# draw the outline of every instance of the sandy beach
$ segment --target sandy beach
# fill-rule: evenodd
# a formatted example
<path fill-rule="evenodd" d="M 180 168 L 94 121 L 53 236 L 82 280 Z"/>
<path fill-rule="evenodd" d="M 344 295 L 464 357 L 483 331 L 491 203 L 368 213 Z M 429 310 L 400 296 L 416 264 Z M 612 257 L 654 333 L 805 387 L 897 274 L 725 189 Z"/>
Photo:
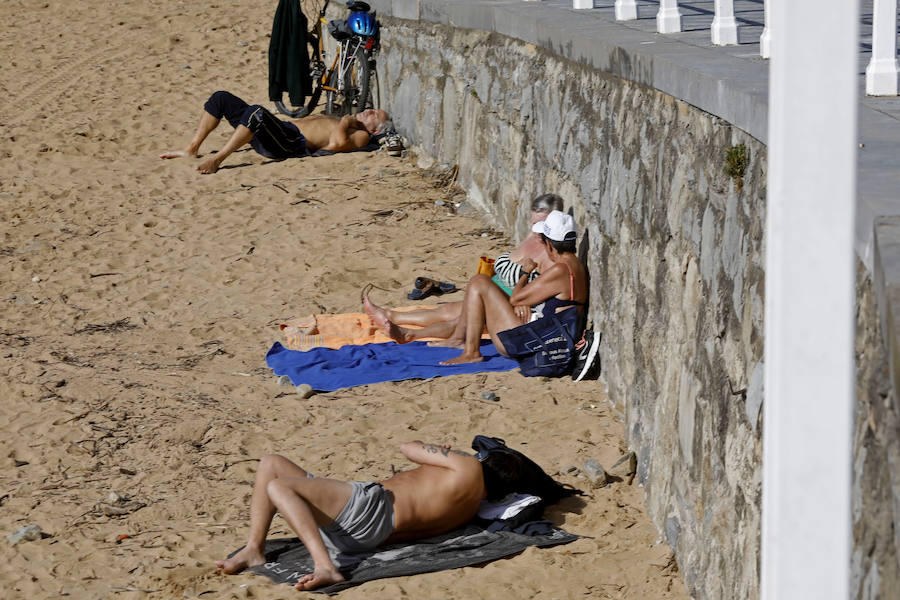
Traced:
<path fill-rule="evenodd" d="M 5 536 L 28 524 L 40 525 L 46 537 L 13 546 L 1 540 L 3 598 L 281 598 L 312 597 L 253 575 L 222 576 L 212 562 L 243 545 L 251 483 L 259 456 L 280 452 L 320 475 L 371 481 L 411 466 L 397 449 L 404 440 L 425 439 L 467 449 L 475 433 L 497 435 L 533 458 L 555 477 L 587 492 L 548 510 L 549 520 L 585 538 L 556 548 L 536 549 L 479 567 L 371 582 L 341 593 L 343 598 L 687 598 L 671 552 L 646 514 L 638 484 L 617 483 L 597 490 L 570 468 L 592 457 L 608 468 L 626 450 L 621 422 L 607 403 L 602 382 L 526 379 L 516 371 L 372 385 L 302 398 L 290 386 L 279 386 L 263 359 L 286 319 L 316 313 L 358 312 L 362 286 L 373 283 L 375 301 L 402 306 L 417 274 L 464 285 L 482 255 L 494 256 L 513 243 L 474 212 L 451 210 L 466 198 L 443 169 L 421 170 L 414 155 L 399 159 L 378 151 L 276 162 L 247 150 L 235 153 L 215 176 L 199 176 L 196 159 L 159 160 L 158 154 L 186 143 L 209 93 L 222 88 L 254 102 L 266 102 L 268 36 L 276 3 L 252 7 L 233 0 L 208 5 L 175 0 L 109 3 L 92 0 L 44 3 L 9 0 L 0 5 L 6 68 L 1 70 L 0 257 L 0 531 Z M 208 139 L 203 154 L 220 147 L 232 130 L 225 124 Z M 270 536 L 290 536 L 287 525 L 277 518 Z M 483 391 L 496 392 L 498 403 L 481 399 Z"/>

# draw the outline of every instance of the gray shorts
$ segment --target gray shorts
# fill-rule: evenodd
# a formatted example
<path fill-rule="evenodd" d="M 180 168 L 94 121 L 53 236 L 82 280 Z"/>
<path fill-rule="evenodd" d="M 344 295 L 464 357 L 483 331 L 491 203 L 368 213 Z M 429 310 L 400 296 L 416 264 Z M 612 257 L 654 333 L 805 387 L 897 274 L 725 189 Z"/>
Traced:
<path fill-rule="evenodd" d="M 360 552 L 373 549 L 385 541 L 393 531 L 394 527 L 393 519 L 394 515 L 392 496 L 381 484 L 369 482 L 349 482 L 353 488 L 352 495 L 336 519 L 329 525 L 320 528 L 324 541 L 329 548 L 338 552 Z"/>

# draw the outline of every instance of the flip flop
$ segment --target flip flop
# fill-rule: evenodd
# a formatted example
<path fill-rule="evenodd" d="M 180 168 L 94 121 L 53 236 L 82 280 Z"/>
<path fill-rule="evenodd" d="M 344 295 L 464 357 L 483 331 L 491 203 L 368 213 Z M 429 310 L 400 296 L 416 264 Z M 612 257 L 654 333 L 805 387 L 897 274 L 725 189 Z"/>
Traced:
<path fill-rule="evenodd" d="M 431 295 L 441 295 L 445 293 L 449 293 L 457 290 L 455 283 L 439 282 L 427 277 L 417 277 L 414 284 L 414 289 L 406 296 L 411 300 L 420 300 L 426 298 Z"/>

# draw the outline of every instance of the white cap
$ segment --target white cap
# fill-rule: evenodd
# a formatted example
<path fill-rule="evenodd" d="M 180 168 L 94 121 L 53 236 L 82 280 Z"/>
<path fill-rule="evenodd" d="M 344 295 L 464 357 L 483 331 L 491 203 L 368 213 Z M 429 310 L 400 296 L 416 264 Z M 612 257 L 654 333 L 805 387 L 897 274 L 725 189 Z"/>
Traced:
<path fill-rule="evenodd" d="M 547 215 L 546 219 L 533 225 L 532 230 L 533 232 L 542 234 L 549 239 L 556 241 L 574 241 L 576 238 L 576 231 L 573 217 L 566 213 L 557 210 L 553 210 Z"/>

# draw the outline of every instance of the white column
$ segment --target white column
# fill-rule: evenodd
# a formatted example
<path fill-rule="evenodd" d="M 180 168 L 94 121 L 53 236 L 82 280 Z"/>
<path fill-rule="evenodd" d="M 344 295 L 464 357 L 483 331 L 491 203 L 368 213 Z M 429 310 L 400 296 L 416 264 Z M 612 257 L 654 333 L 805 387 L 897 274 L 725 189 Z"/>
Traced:
<path fill-rule="evenodd" d="M 819 600 L 845 600 L 850 597 L 852 428 L 855 387 L 854 344 L 855 257 L 853 247 L 856 206 L 857 89 L 859 0 L 832 1 L 824 11 L 821 0 L 781 0 L 772 5 L 773 56 L 770 64 L 765 302 L 765 390 L 763 441 L 761 600 L 812 598 Z"/>
<path fill-rule="evenodd" d="M 896 58 L 897 44 L 896 28 L 897 24 L 897 0 L 874 0 L 873 11 L 872 54 L 870 61 L 866 69 L 866 91 L 867 95 L 884 96 L 893 96 L 898 95 L 898 62 Z"/>
<path fill-rule="evenodd" d="M 656 17 L 658 33 L 674 33 L 681 32 L 682 28 L 682 18 L 678 8 L 677 0 L 660 0 L 660 7 Z"/>
<path fill-rule="evenodd" d="M 771 4 L 772 0 L 764 0 L 764 29 L 760 37 L 760 56 L 765 59 L 771 58 Z"/>
<path fill-rule="evenodd" d="M 593 0 L 573 0 L 573 9 L 590 9 L 594 8 Z"/>
<path fill-rule="evenodd" d="M 715 0 L 715 16 L 711 28 L 711 42 L 715 45 L 733 45 L 738 44 L 738 30 L 734 14 L 733 0 Z"/>
<path fill-rule="evenodd" d="M 634 20 L 638 18 L 638 9 L 636 0 L 615 0 L 615 16 L 616 20 L 624 21 L 627 20 Z"/>

